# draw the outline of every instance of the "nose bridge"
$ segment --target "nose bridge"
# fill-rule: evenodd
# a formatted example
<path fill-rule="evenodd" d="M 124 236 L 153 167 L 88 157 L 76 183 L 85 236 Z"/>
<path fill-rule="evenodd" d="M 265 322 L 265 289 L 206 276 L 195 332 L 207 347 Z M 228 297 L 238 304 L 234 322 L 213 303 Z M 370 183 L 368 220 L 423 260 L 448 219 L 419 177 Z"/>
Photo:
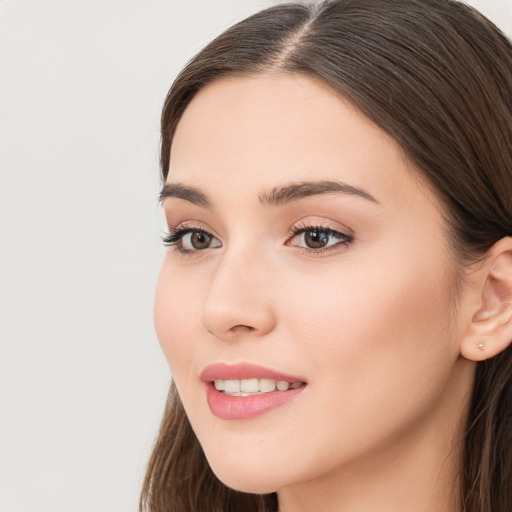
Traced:
<path fill-rule="evenodd" d="M 273 305 L 269 280 L 271 273 L 268 263 L 260 252 L 247 246 L 238 248 L 226 249 L 220 256 L 212 276 L 209 290 L 203 305 L 201 320 L 204 328 L 219 338 L 231 339 L 243 333 L 258 336 L 264 335 L 273 328 L 275 321 Z"/>

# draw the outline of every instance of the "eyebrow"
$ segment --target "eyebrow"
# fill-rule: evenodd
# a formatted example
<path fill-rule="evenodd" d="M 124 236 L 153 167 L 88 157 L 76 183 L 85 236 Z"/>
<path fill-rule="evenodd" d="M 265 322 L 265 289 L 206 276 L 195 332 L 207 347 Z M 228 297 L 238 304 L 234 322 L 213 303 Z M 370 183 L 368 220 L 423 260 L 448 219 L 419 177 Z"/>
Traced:
<path fill-rule="evenodd" d="M 315 195 L 334 194 L 343 194 L 357 196 L 372 202 L 378 203 L 377 199 L 364 189 L 347 184 L 343 182 L 325 180 L 327 181 L 302 182 L 276 187 L 268 193 L 259 196 L 260 203 L 265 206 L 274 206 L 296 201 Z M 196 188 L 184 185 L 179 183 L 175 184 L 166 183 L 163 187 L 159 197 L 160 201 L 170 197 L 183 199 L 199 206 L 211 209 L 213 208 L 213 204 L 202 191 Z"/>
<path fill-rule="evenodd" d="M 159 197 L 160 203 L 166 198 L 172 197 L 176 198 L 183 199 L 199 206 L 212 209 L 212 204 L 203 192 L 193 187 L 186 186 L 182 184 L 172 184 L 166 183 L 161 190 Z"/>
<path fill-rule="evenodd" d="M 357 196 L 372 202 L 378 203 L 374 196 L 365 190 L 339 181 L 316 181 L 314 182 L 301 182 L 275 188 L 268 194 L 264 194 L 259 197 L 261 204 L 266 205 L 278 205 L 287 203 L 316 195 L 331 194 L 343 194 Z"/>

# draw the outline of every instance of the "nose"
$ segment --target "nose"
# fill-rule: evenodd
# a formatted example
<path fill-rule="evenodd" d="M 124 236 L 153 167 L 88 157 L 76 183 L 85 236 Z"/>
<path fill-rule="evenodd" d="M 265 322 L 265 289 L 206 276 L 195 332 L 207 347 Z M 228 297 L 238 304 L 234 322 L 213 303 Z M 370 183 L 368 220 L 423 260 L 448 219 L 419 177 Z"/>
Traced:
<path fill-rule="evenodd" d="M 222 256 L 213 272 L 208 292 L 201 311 L 201 321 L 203 328 L 219 339 L 227 341 L 232 341 L 244 336 L 261 337 L 273 330 L 276 322 L 272 293 L 272 273 L 262 259 L 246 254 L 239 253 L 230 255 L 226 253 Z"/>

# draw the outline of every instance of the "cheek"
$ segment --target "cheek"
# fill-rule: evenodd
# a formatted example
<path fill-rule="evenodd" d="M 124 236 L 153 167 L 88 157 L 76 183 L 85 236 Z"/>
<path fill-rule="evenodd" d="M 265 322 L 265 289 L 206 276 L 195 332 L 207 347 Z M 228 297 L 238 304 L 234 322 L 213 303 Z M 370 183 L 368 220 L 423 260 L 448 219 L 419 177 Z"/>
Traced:
<path fill-rule="evenodd" d="M 444 275 L 445 271 L 444 259 L 422 260 L 412 257 L 402 258 L 409 263 L 393 264 L 397 260 L 391 257 L 388 261 L 381 260 L 379 267 L 369 265 L 363 270 L 359 262 L 349 260 L 335 268 L 327 269 L 324 275 L 318 273 L 314 276 L 303 276 L 300 281 L 287 279 L 288 283 L 296 281 L 297 285 L 287 289 L 288 328 L 291 339 L 300 340 L 304 358 L 316 365 L 315 371 L 332 370 L 331 375 L 350 382 L 346 375 L 361 375 L 361 370 L 383 367 L 389 375 L 390 366 L 407 373 L 410 366 L 421 362 L 422 366 L 427 365 L 448 349 L 448 345 L 442 341 L 449 339 L 452 301 Z"/>
<path fill-rule="evenodd" d="M 180 380 L 186 376 L 192 364 L 198 341 L 197 336 L 192 335 L 193 331 L 197 329 L 197 314 L 198 290 L 187 273 L 178 271 L 167 259 L 163 265 L 158 281 L 155 295 L 154 310 L 154 319 L 156 334 L 173 376 Z"/>
<path fill-rule="evenodd" d="M 339 270 L 331 269 L 324 275 L 303 276 L 300 285 L 287 290 L 289 312 L 286 338 L 294 340 L 311 376 L 311 392 L 315 399 L 319 414 L 325 414 L 329 421 L 312 420 L 307 430 L 313 434 L 305 442 L 311 447 L 311 458 L 320 445 L 325 447 L 325 453 L 331 453 L 334 444 L 347 456 L 353 450 L 353 454 L 401 430 L 434 406 L 442 392 L 458 354 L 456 344 L 451 342 L 450 326 L 452 301 L 444 274 L 446 267 L 444 258 L 426 259 L 408 258 L 409 264 L 397 264 L 394 257 L 387 262 L 381 259 L 379 267 L 367 266 L 364 272 L 354 262 L 346 261 Z"/>
<path fill-rule="evenodd" d="M 290 327 L 296 326 L 303 340 L 328 350 L 358 351 L 360 347 L 368 346 L 372 343 L 385 344 L 388 349 L 403 347 L 403 335 L 407 332 L 415 334 L 414 338 L 418 338 L 422 333 L 436 328 L 446 315 L 450 301 L 445 289 L 434 275 L 404 275 L 403 271 L 398 275 L 394 275 L 388 271 L 384 275 L 367 273 L 362 277 L 360 271 L 356 274 L 349 271 L 330 273 L 320 287 L 317 282 L 308 283 L 303 281 L 300 287 L 289 289 L 287 294 L 290 298 L 286 306 L 290 311 Z"/>

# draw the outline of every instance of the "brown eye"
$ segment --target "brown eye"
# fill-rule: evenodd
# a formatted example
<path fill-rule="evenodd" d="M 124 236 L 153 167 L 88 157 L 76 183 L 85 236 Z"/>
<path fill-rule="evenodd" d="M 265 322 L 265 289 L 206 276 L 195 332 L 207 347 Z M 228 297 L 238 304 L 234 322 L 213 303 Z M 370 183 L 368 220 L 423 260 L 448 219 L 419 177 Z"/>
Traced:
<path fill-rule="evenodd" d="M 349 245 L 353 242 L 353 236 L 327 227 L 313 226 L 307 226 L 293 230 L 294 235 L 285 244 L 303 249 L 313 253 L 321 253 L 328 250 L 345 247 Z"/>
<path fill-rule="evenodd" d="M 191 233 L 190 239 L 190 243 L 194 249 L 204 249 L 208 248 L 211 242 L 212 236 L 204 232 L 197 231 Z"/>
<path fill-rule="evenodd" d="M 221 242 L 212 234 L 202 229 L 186 228 L 188 227 L 181 228 L 170 228 L 170 233 L 166 236 L 162 238 L 164 245 L 169 246 L 175 246 L 178 252 L 187 253 L 202 251 L 212 248 L 217 248 L 222 246 Z"/>
<path fill-rule="evenodd" d="M 214 247 L 220 247 L 221 245 L 219 241 L 212 235 L 206 231 L 198 230 L 191 230 L 179 235 L 179 240 L 177 240 L 179 246 L 184 251 L 191 251 L 189 252 L 204 250 Z"/>
<path fill-rule="evenodd" d="M 324 231 L 316 230 L 318 229 L 312 229 L 314 230 L 304 231 L 304 242 L 307 247 L 313 249 L 319 249 L 324 247 L 328 244 L 329 240 L 329 234 Z"/>

